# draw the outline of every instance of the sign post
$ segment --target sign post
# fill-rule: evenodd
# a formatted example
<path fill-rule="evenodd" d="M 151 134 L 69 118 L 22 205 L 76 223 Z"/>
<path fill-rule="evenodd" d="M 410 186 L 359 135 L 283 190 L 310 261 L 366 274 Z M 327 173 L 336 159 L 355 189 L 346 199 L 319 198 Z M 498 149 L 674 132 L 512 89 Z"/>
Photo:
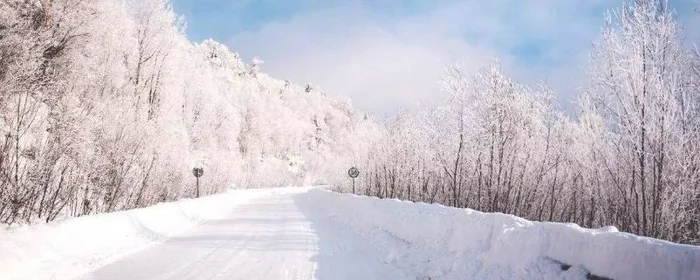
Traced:
<path fill-rule="evenodd" d="M 203 168 L 199 167 L 195 167 L 194 169 L 193 167 L 193 174 L 196 178 L 196 196 L 198 199 L 200 195 L 199 180 L 199 179 L 203 174 L 204 173 Z"/>
<path fill-rule="evenodd" d="M 355 178 L 359 176 L 359 171 L 356 167 L 352 167 L 348 170 L 348 174 L 349 176 L 352 180 L 352 193 L 355 193 Z"/>

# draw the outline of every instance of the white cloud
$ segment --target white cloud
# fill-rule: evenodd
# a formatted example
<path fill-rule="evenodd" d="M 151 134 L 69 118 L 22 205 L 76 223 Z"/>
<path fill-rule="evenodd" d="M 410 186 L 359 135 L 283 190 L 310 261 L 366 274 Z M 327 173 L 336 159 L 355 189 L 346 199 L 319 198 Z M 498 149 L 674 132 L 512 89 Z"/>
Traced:
<path fill-rule="evenodd" d="M 390 114 L 402 107 L 415 106 L 419 101 L 436 102 L 443 96 L 437 83 L 445 65 L 462 59 L 475 69 L 496 56 L 504 63 L 504 67 L 520 81 L 531 85 L 544 78 L 557 90 L 563 92 L 563 100 L 570 100 L 581 76 L 581 71 L 591 42 L 602 24 L 602 14 L 586 14 L 600 2 L 590 1 L 583 4 L 561 4 L 557 1 L 539 0 L 513 5 L 511 1 L 497 0 L 493 1 L 443 1 L 428 12 L 410 15 L 378 16 L 363 4 L 340 4 L 330 8 L 305 10 L 288 19 L 268 23 L 258 30 L 235 35 L 226 43 L 249 59 L 256 55 L 267 61 L 262 70 L 280 78 L 288 78 L 299 83 L 313 82 L 332 94 L 349 96 L 357 107 L 379 115 Z M 524 63 L 509 53 L 511 48 L 535 39 L 543 50 L 538 61 Z"/>

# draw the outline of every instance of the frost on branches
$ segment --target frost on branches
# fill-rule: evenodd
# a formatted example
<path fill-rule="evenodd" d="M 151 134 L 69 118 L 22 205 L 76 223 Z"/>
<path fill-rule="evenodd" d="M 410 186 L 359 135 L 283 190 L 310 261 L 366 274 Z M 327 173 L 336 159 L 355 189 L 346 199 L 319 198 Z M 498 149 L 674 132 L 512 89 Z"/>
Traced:
<path fill-rule="evenodd" d="M 465 72 L 463 63 L 449 66 L 442 81 L 443 89 L 451 95 L 445 105 L 421 112 L 399 114 L 386 128 L 385 135 L 373 149 L 361 167 L 365 171 L 359 193 L 373 196 L 432 202 L 484 211 L 509 213 L 532 220 L 570 222 L 591 228 L 613 225 L 627 232 L 685 243 L 700 244 L 700 145 L 700 60 L 697 51 L 689 50 L 682 40 L 682 30 L 664 1 L 629 1 L 619 9 L 608 14 L 602 40 L 595 45 L 587 78 L 580 96 L 578 117 L 572 120 L 554 107 L 552 91 L 545 85 L 529 88 L 519 85 L 506 76 L 498 63 L 493 63 L 474 74 Z"/>
<path fill-rule="evenodd" d="M 258 71 L 263 61 L 257 58 L 247 67 L 239 56 L 211 39 L 197 45 L 189 42 L 183 33 L 184 22 L 167 0 L 86 0 L 41 1 L 9 0 L 0 5 L 0 155 L 0 223 L 12 224 L 128 209 L 194 195 L 194 179 L 190 173 L 195 164 L 207 170 L 200 183 L 204 194 L 216 192 L 233 185 L 252 187 L 327 183 L 362 153 L 363 146 L 347 137 L 353 131 L 357 136 L 379 130 L 371 120 L 363 119 L 347 101 L 331 99 L 319 92 L 306 93 L 305 87 L 269 77 Z"/>

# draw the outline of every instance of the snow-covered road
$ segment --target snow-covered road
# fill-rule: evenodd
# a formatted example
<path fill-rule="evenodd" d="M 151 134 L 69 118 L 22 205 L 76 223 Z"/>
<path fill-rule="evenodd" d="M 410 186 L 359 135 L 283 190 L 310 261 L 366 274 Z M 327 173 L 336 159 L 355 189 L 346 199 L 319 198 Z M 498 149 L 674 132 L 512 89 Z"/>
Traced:
<path fill-rule="evenodd" d="M 589 279 L 593 275 L 614 279 L 697 279 L 700 274 L 700 247 L 679 244 L 618 232 L 613 228 L 585 229 L 573 224 L 534 222 L 508 215 L 419 203 L 335 193 L 321 188 L 294 188 L 231 190 L 215 195 L 160 204 L 144 208 L 68 219 L 48 224 L 19 227 L 0 231 L 0 280 L 69 279 L 321 279 L 437 279 L 446 280 L 469 279 Z"/>
<path fill-rule="evenodd" d="M 326 214 L 320 212 L 303 197 L 308 194 L 301 188 L 300 191 L 278 193 L 255 199 L 246 204 L 232 207 L 230 214 L 226 218 L 209 221 L 194 230 L 168 239 L 164 242 L 95 270 L 81 279 L 284 279 L 407 279 L 396 268 L 382 262 L 377 251 L 357 234 L 345 229 Z"/>

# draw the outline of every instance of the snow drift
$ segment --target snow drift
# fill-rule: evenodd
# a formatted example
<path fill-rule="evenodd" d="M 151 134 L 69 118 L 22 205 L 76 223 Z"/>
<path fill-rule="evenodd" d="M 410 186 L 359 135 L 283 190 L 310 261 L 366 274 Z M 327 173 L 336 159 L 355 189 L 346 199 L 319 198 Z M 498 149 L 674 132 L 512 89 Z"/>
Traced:
<path fill-rule="evenodd" d="M 678 244 L 619 232 L 613 227 L 598 229 L 586 229 L 573 224 L 534 222 L 513 216 L 499 213 L 484 213 L 468 209 L 460 209 L 443 206 L 334 193 L 321 190 L 313 190 L 304 198 L 314 202 L 320 211 L 324 211 L 349 228 L 364 236 L 386 253 L 386 261 L 408 271 L 419 279 L 583 279 L 594 276 L 616 279 L 700 279 L 700 247 Z"/>
<path fill-rule="evenodd" d="M 154 243 L 194 228 L 201 223 L 223 216 L 230 212 L 235 205 L 271 192 L 273 190 L 238 190 L 197 199 L 188 199 L 167 203 L 163 203 L 146 208 L 80 217 L 50 224 L 17 228 L 6 231 L 0 230 L 0 279 L 69 279 L 80 275 L 94 268 L 144 248 Z"/>

